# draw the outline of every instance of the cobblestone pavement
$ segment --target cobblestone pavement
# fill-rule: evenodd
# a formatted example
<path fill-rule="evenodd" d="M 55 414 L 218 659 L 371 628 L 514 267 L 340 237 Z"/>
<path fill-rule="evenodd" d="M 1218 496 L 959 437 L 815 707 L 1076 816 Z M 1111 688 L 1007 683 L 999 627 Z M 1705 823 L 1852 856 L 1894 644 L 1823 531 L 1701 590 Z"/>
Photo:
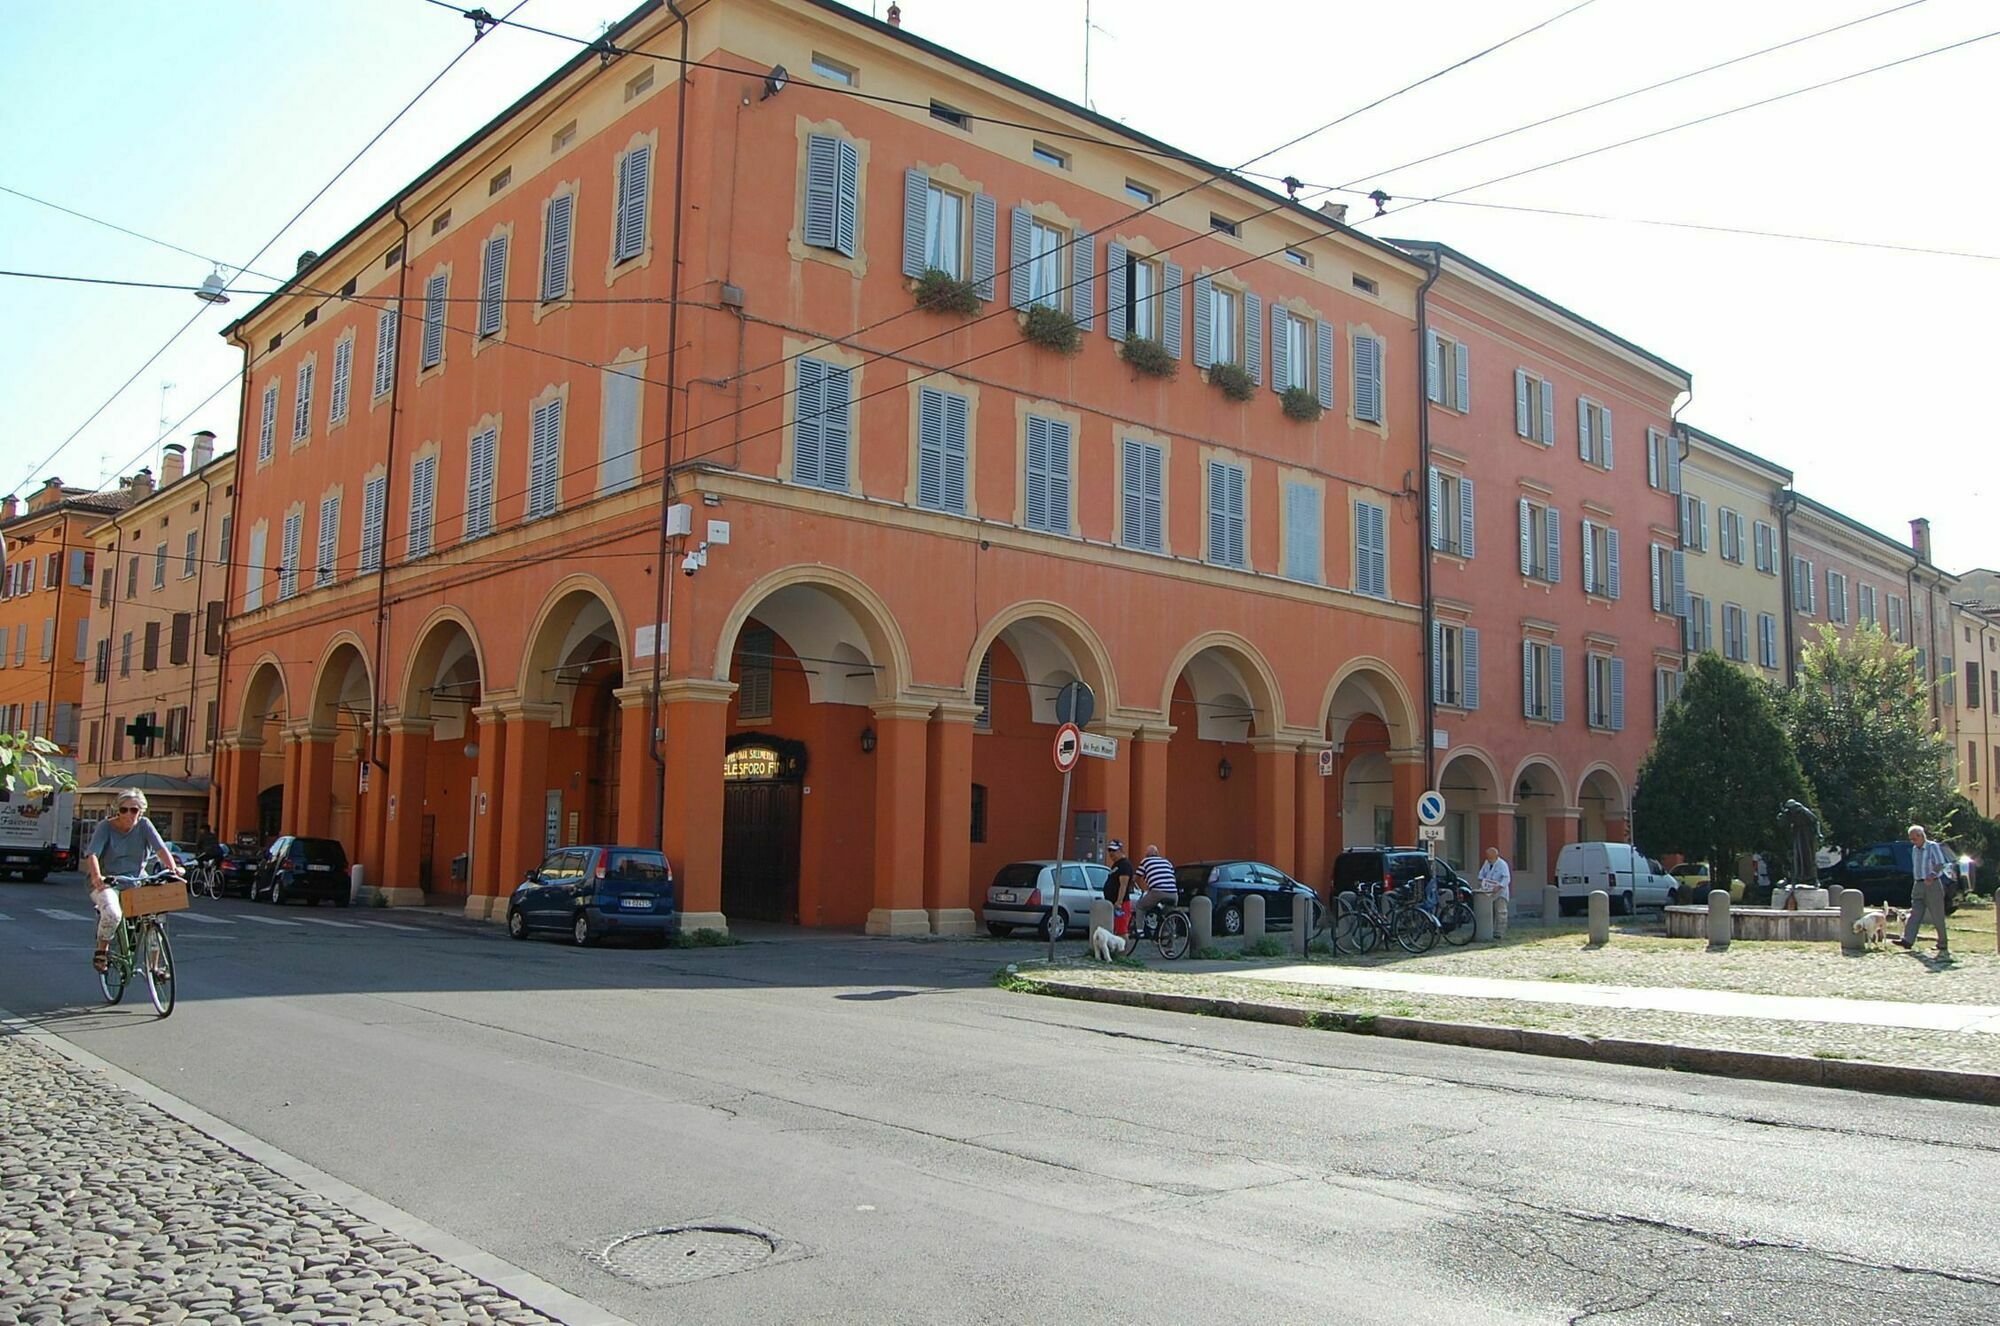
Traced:
<path fill-rule="evenodd" d="M 1655 1041 L 1689 1046 L 1835 1058 L 1924 1067 L 2000 1072 L 2000 1037 L 1979 1034 L 1706 1016 L 1702 1015 L 1343 989 L 1248 980 L 1228 972 L 1176 972 L 1085 962 L 1061 963 L 1051 972 L 1070 982 L 1269 1003 L 1302 1008 L 1520 1028 L 1585 1036 Z M 1989 999 L 1995 986 L 1985 983 Z"/>
<path fill-rule="evenodd" d="M 25 1037 L 0 1032 L 0 1321 L 33 1326 L 198 1322 L 208 1326 L 306 1326 L 310 1323 L 497 1323 L 539 1326 L 553 1319 L 245 1157 Z"/>

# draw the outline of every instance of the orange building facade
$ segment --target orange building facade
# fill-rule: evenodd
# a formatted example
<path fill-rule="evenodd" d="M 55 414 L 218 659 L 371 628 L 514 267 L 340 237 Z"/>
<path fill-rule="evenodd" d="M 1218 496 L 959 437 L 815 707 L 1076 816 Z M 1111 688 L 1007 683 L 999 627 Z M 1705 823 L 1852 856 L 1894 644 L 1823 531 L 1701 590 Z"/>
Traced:
<path fill-rule="evenodd" d="M 91 628 L 90 621 L 96 554 L 91 532 L 136 497 L 151 491 L 151 477 L 144 472 L 107 493 L 67 487 L 53 477 L 24 502 L 9 496 L 0 515 L 7 555 L 0 581 L 0 730 L 37 736 L 62 746 L 65 757 L 75 757 Z"/>

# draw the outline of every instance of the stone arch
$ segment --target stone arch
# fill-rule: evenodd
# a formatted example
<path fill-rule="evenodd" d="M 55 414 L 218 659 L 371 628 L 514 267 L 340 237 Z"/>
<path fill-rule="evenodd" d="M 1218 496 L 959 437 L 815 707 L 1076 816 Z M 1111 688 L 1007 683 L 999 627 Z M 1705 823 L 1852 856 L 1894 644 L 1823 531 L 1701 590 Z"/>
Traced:
<path fill-rule="evenodd" d="M 994 644 L 1004 638 L 1032 680 L 1049 681 L 1061 672 L 1088 683 L 1096 695 L 1098 716 L 1107 717 L 1117 710 L 1118 700 L 1115 671 L 1109 654 L 1100 637 L 1084 618 L 1065 606 L 1047 601 L 1020 601 L 997 613 L 982 629 L 971 650 L 963 676 L 963 689 L 968 696 L 974 691 L 983 659 Z M 1034 694 L 1037 721 L 1054 722 L 1054 689 L 1042 685 Z"/>
<path fill-rule="evenodd" d="M 489 677 L 483 643 L 469 616 L 459 608 L 447 606 L 435 609 L 414 634 L 416 645 L 411 651 L 397 691 L 400 716 L 421 718 L 432 717 L 433 697 L 431 690 L 436 678 L 455 667 L 454 647 L 460 637 L 468 647 L 471 665 L 483 686 Z"/>
<path fill-rule="evenodd" d="M 1567 805 L 1568 786 L 1558 763 L 1553 757 L 1542 753 L 1530 753 L 1520 760 L 1504 789 L 1508 800 L 1519 803 L 1523 798 L 1518 794 L 1524 780 L 1542 770 L 1545 776 L 1534 780 L 1552 785 L 1552 794 L 1539 786 L 1532 789 L 1536 795 L 1552 795 L 1558 808 Z"/>
<path fill-rule="evenodd" d="M 1627 792 L 1623 778 L 1613 766 L 1603 761 L 1593 763 L 1584 770 L 1577 781 L 1573 804 L 1581 804 L 1585 798 L 1587 785 L 1596 777 L 1600 775 L 1610 782 L 1613 795 L 1611 803 L 1622 810 L 1627 803 Z"/>
<path fill-rule="evenodd" d="M 739 634 L 753 616 L 774 630 L 800 657 L 857 662 L 875 674 L 870 700 L 894 700 L 910 683 L 912 671 L 908 646 L 895 617 L 885 601 L 859 578 L 837 568 L 825 566 L 794 566 L 767 575 L 747 588 L 727 615 L 719 633 L 711 672 L 716 680 L 728 682 Z M 846 693 L 845 679 L 833 677 L 828 669 L 817 669 L 809 679 L 813 702 L 862 703 L 862 699 Z"/>
<path fill-rule="evenodd" d="M 565 708 L 561 726 L 569 724 L 568 706 L 574 687 L 564 687 L 563 669 L 579 662 L 579 654 L 609 652 L 605 662 L 615 661 L 622 676 L 629 674 L 627 653 L 628 629 L 610 589 L 598 577 L 580 573 L 568 576 L 549 590 L 536 612 L 523 652 L 515 686 L 522 700 L 534 703 L 557 703 Z M 588 648 L 594 639 L 600 648 Z"/>
<path fill-rule="evenodd" d="M 1622 841 L 1627 835 L 1629 801 L 1624 781 L 1616 769 L 1607 763 L 1598 760 L 1587 767 L 1578 779 L 1573 804 L 1579 809 L 1579 839 L 1587 841 Z"/>
<path fill-rule="evenodd" d="M 1449 775 L 1452 765 L 1463 759 L 1477 766 L 1485 774 L 1486 786 L 1481 790 L 1490 794 L 1492 801 L 1503 802 L 1510 800 L 1509 788 L 1503 784 L 1495 761 L 1482 747 L 1470 745 L 1452 747 L 1443 757 L 1439 767 L 1439 781 L 1450 796 Z"/>
<path fill-rule="evenodd" d="M 253 665 L 244 685 L 236 730 L 238 737 L 251 740 L 261 739 L 267 719 L 274 715 L 281 725 L 290 723 L 289 689 L 282 666 L 275 656 L 267 652 L 259 657 Z"/>
<path fill-rule="evenodd" d="M 1245 740 L 1249 735 L 1274 736 L 1285 727 L 1282 692 L 1273 670 L 1261 652 L 1245 638 L 1232 632 L 1210 631 L 1185 645 L 1168 668 L 1159 703 L 1160 714 L 1171 714 L 1175 691 L 1185 672 L 1201 714 L 1202 739 Z M 1237 730 L 1234 722 L 1223 724 L 1218 717 L 1212 730 L 1210 711 L 1232 697 L 1244 702 L 1249 715 Z"/>
<path fill-rule="evenodd" d="M 361 700 L 370 701 L 374 695 L 374 680 L 366 645 L 354 632 L 344 630 L 337 633 L 328 641 L 315 668 L 310 701 L 304 718 L 314 728 L 330 731 L 338 726 L 339 711 L 343 702 L 356 698 L 357 669 Z"/>
<path fill-rule="evenodd" d="M 1357 656 L 1347 661 L 1330 679 L 1320 707 L 1321 723 L 1337 746 L 1343 743 L 1347 726 L 1363 714 L 1371 713 L 1380 719 L 1388 732 L 1390 750 L 1397 752 L 1414 752 L 1423 749 L 1417 729 L 1417 708 L 1400 674 L 1385 661 L 1369 656 Z"/>

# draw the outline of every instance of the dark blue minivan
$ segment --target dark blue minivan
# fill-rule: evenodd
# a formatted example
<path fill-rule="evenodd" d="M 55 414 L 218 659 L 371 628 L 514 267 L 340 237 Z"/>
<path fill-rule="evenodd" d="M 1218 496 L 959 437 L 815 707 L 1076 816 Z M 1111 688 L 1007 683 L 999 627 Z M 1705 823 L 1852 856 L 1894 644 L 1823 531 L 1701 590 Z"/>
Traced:
<path fill-rule="evenodd" d="M 520 882 L 509 899 L 506 924 L 513 939 L 525 939 L 534 931 L 563 933 L 581 947 L 615 935 L 643 936 L 664 944 L 680 931 L 672 871 L 664 855 L 657 850 L 610 845 L 556 848 Z"/>

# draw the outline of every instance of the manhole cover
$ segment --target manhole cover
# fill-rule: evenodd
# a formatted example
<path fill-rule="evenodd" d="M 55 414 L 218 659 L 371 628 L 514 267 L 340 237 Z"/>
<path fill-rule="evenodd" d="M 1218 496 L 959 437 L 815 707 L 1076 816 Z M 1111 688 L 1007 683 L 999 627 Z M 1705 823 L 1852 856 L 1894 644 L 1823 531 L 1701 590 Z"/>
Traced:
<path fill-rule="evenodd" d="M 779 1241 L 761 1232 L 737 1226 L 714 1224 L 666 1227 L 621 1236 L 593 1258 L 612 1273 L 647 1287 L 665 1287 L 746 1271 L 767 1263 L 779 1250 Z"/>

